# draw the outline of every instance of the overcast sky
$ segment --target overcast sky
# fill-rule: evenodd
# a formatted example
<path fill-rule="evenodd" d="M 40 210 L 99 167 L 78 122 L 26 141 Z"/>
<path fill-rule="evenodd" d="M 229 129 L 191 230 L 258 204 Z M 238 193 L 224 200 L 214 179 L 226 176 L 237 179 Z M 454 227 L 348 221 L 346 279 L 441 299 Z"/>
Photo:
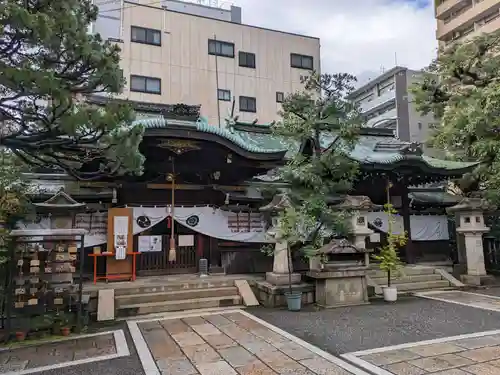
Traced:
<path fill-rule="evenodd" d="M 244 23 L 319 37 L 321 41 L 322 72 L 348 72 L 358 75 L 361 80 L 368 75 L 380 72 L 382 67 L 389 69 L 395 65 L 395 54 L 397 58 L 397 63 L 415 69 L 419 69 L 427 65 L 436 54 L 435 25 L 432 0 L 234 0 L 226 2 L 220 0 L 218 4 L 231 3 L 242 8 L 242 17 Z"/>

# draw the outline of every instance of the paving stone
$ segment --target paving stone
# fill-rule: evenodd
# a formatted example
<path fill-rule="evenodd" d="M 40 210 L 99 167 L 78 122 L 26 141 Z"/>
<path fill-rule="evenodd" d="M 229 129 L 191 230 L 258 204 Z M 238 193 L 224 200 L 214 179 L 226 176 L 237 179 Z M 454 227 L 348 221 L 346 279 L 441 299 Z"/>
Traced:
<path fill-rule="evenodd" d="M 208 323 L 203 323 L 205 324 L 197 325 L 192 325 L 191 328 L 197 333 L 202 336 L 212 335 L 221 333 L 222 332 L 213 325 L 214 324 Z"/>
<path fill-rule="evenodd" d="M 27 368 L 28 361 L 22 361 L 16 362 L 18 361 L 14 362 L 9 362 L 5 364 L 0 365 L 0 373 L 4 373 L 14 371 L 21 371 Z"/>
<path fill-rule="evenodd" d="M 467 349 L 475 349 L 484 347 L 489 346 L 495 346 L 500 344 L 500 335 L 488 335 L 490 336 L 485 336 L 472 338 L 453 341 L 453 344 Z"/>
<path fill-rule="evenodd" d="M 308 369 L 304 368 L 303 368 L 301 369 L 284 369 L 279 372 L 280 375 L 317 375 Z"/>
<path fill-rule="evenodd" d="M 186 357 L 184 355 L 181 351 L 179 347 L 175 341 L 170 337 L 166 336 L 164 340 L 154 341 L 148 340 L 146 339 L 151 353 L 155 360 L 162 359 L 167 359 L 171 360 L 182 359 Z"/>
<path fill-rule="evenodd" d="M 116 349 L 113 347 L 108 347 L 106 348 L 94 348 L 87 350 L 81 350 L 83 351 L 78 350 L 74 352 L 74 360 L 78 360 L 97 357 L 102 356 L 114 354 L 116 353 Z"/>
<path fill-rule="evenodd" d="M 464 370 L 458 369 L 450 369 L 452 370 L 448 370 L 432 373 L 432 375 L 470 375 L 471 373 L 463 371 Z"/>
<path fill-rule="evenodd" d="M 249 351 L 255 354 L 263 352 L 276 351 L 277 349 L 270 344 L 262 340 L 258 339 L 255 339 L 251 341 L 244 341 L 240 342 L 240 345 L 247 349 Z"/>
<path fill-rule="evenodd" d="M 282 359 L 278 359 L 270 361 L 263 360 L 264 363 L 274 370 L 279 373 L 281 373 L 285 371 L 295 370 L 297 371 L 301 370 L 305 370 L 306 368 L 301 364 L 288 358 L 284 358 Z"/>
<path fill-rule="evenodd" d="M 201 363 L 211 363 L 220 361 L 221 359 L 220 355 L 211 347 L 207 344 L 202 344 L 204 345 L 190 346 L 184 347 L 183 350 L 185 354 L 192 362 L 196 364 Z"/>
<path fill-rule="evenodd" d="M 227 362 L 234 367 L 240 367 L 259 362 L 259 360 L 251 353 L 243 348 L 238 346 L 239 347 L 232 347 L 224 349 L 220 349 L 219 352 L 223 359 Z"/>
<path fill-rule="evenodd" d="M 252 329 L 257 329 L 262 328 L 262 325 L 254 320 L 246 317 L 243 319 L 237 322 L 237 324 L 238 326 L 250 331 L 254 330 Z"/>
<path fill-rule="evenodd" d="M 157 365 L 159 370 L 161 371 L 162 375 L 194 375 L 199 373 L 197 371 L 188 359 L 187 359 L 176 360 L 164 359 L 157 361 Z"/>
<path fill-rule="evenodd" d="M 400 362 L 412 360 L 420 358 L 418 354 L 412 352 L 405 349 L 398 350 L 394 350 L 362 356 L 360 358 L 375 365 L 385 365 Z"/>
<path fill-rule="evenodd" d="M 271 362 L 282 361 L 286 362 L 287 361 L 292 361 L 292 359 L 281 352 L 277 350 L 273 350 L 275 351 L 268 351 L 256 353 L 254 354 L 258 357 L 265 363 Z"/>
<path fill-rule="evenodd" d="M 95 346 L 98 348 L 102 348 L 115 347 L 115 340 L 113 336 L 111 335 L 103 335 L 99 336 L 96 336 L 95 341 Z"/>
<path fill-rule="evenodd" d="M 70 350 L 64 350 L 66 351 L 58 350 L 56 351 L 51 349 L 46 353 L 43 356 L 42 353 L 37 351 L 36 356 L 32 357 L 28 360 L 27 356 L 26 358 L 28 361 L 26 368 L 34 368 L 74 361 L 72 360 L 77 359 L 82 359 L 91 358 L 90 356 L 84 356 L 81 358 L 70 348 Z M 96 350 L 100 350 L 96 348 L 93 348 L 88 351 Z"/>
<path fill-rule="evenodd" d="M 204 317 L 206 321 L 210 322 L 211 323 L 217 327 L 225 326 L 234 324 L 232 321 L 221 315 L 208 315 Z"/>
<path fill-rule="evenodd" d="M 220 330 L 228 336 L 237 341 L 241 341 L 250 340 L 253 338 L 253 335 L 249 332 L 235 325 L 233 326 L 227 326 L 219 327 Z"/>
<path fill-rule="evenodd" d="M 481 364 L 472 365 L 472 366 L 463 367 L 462 369 L 467 372 L 472 374 L 479 375 L 498 375 L 500 374 L 500 370 L 498 367 L 490 365 L 485 363 L 481 363 Z"/>
<path fill-rule="evenodd" d="M 169 319 L 165 320 L 159 321 L 160 325 L 171 335 L 189 332 L 192 331 L 190 327 L 181 320 L 180 319 L 176 319 L 168 320 Z"/>
<path fill-rule="evenodd" d="M 295 343 L 293 343 L 285 346 L 281 346 L 279 349 L 283 352 L 288 356 L 295 360 L 301 360 L 315 357 L 315 354 L 309 350 Z"/>
<path fill-rule="evenodd" d="M 261 362 L 257 362 L 241 367 L 237 367 L 236 370 L 240 375 L 276 375 L 276 372 L 275 372 L 263 363 Z"/>
<path fill-rule="evenodd" d="M 2 351 L 4 352 L 0 352 L 0 365 L 4 364 L 9 360 L 11 355 L 10 351 Z"/>
<path fill-rule="evenodd" d="M 201 325 L 206 323 L 206 322 L 203 318 L 199 316 L 196 316 L 194 317 L 181 318 L 183 322 L 190 326 L 197 325 Z"/>
<path fill-rule="evenodd" d="M 234 312 L 236 313 L 228 313 L 222 315 L 233 322 L 245 321 L 243 320 L 249 320 L 250 318 L 238 312 Z"/>
<path fill-rule="evenodd" d="M 441 371 L 457 367 L 474 364 L 471 360 L 459 356 L 454 354 L 445 354 L 439 356 L 423 358 L 415 360 L 409 361 L 408 362 L 413 365 L 423 369 L 427 371 L 432 372 Z"/>
<path fill-rule="evenodd" d="M 220 349 L 238 345 L 236 342 L 226 335 L 221 333 L 220 334 L 208 335 L 203 337 L 204 340 L 210 345 L 216 349 Z"/>
<path fill-rule="evenodd" d="M 160 322 L 156 320 L 154 321 L 143 322 L 138 324 L 141 331 L 144 332 L 148 332 L 153 330 L 162 329 L 162 326 L 158 323 Z"/>
<path fill-rule="evenodd" d="M 384 366 L 382 367 L 385 369 L 396 375 L 423 375 L 428 373 L 428 372 L 418 367 L 412 365 L 406 362 L 398 362 L 400 363 L 396 363 Z"/>
<path fill-rule="evenodd" d="M 172 334 L 172 338 L 177 342 L 180 347 L 185 347 L 190 346 L 201 345 L 205 343 L 203 339 L 200 336 L 193 332 L 186 332 L 184 333 Z"/>
<path fill-rule="evenodd" d="M 484 362 L 493 360 L 500 359 L 500 346 L 492 346 L 488 347 L 485 347 L 477 349 L 469 350 L 461 352 L 460 356 L 473 360 L 477 362 Z"/>
<path fill-rule="evenodd" d="M 327 360 L 321 357 L 317 356 L 315 358 L 299 361 L 302 365 L 319 375 L 352 375 L 351 373 L 341 368 Z"/>
<path fill-rule="evenodd" d="M 488 362 L 486 362 L 490 365 L 495 366 L 500 368 L 500 359 L 496 360 Z"/>
<path fill-rule="evenodd" d="M 437 344 L 421 345 L 413 347 L 406 349 L 423 357 L 440 355 L 442 354 L 446 354 L 459 352 L 464 350 L 464 348 L 448 343 L 435 343 Z"/>
<path fill-rule="evenodd" d="M 237 375 L 237 373 L 227 362 L 223 361 L 218 361 L 220 362 L 197 364 L 196 366 L 201 375 Z"/>

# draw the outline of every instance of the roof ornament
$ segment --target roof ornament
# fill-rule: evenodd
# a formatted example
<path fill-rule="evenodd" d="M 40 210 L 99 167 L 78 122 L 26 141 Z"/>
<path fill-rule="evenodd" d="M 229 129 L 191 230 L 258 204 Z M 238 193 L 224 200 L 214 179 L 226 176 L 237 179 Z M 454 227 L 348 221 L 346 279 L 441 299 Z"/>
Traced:
<path fill-rule="evenodd" d="M 412 155 L 413 156 L 422 156 L 423 154 L 422 145 L 418 142 L 412 142 L 407 144 L 406 144 L 399 150 L 400 154 L 408 156 Z"/>

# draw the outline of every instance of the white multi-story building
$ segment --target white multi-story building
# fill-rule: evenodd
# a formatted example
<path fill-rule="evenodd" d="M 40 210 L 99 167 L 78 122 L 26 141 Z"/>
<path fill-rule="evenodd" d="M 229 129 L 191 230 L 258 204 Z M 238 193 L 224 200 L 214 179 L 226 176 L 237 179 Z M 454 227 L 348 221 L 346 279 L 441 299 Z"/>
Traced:
<path fill-rule="evenodd" d="M 127 83 L 120 98 L 136 101 L 159 104 L 171 104 L 182 103 L 192 105 L 201 105 L 201 114 L 207 117 L 211 124 L 217 124 L 224 120 L 235 102 L 235 111 L 241 121 L 257 121 L 265 123 L 278 119 L 278 111 L 285 96 L 303 88 L 300 77 L 314 70 L 320 71 L 320 42 L 318 38 L 300 35 L 243 24 L 241 8 L 232 6 L 228 9 L 174 0 L 157 1 L 153 0 L 94 0 L 100 9 L 98 21 L 93 25 L 93 32 L 99 32 L 104 38 L 118 42 L 121 48 L 122 67 Z"/>
<path fill-rule="evenodd" d="M 436 123 L 433 114 L 423 116 L 417 111 L 409 88 L 422 77 L 422 72 L 408 69 L 404 67 L 396 66 L 358 88 L 354 92 L 350 94 L 349 98 L 358 104 L 361 112 L 365 118 L 367 127 L 385 128 L 393 129 L 401 140 L 423 143 L 428 139 L 432 130 Z"/>

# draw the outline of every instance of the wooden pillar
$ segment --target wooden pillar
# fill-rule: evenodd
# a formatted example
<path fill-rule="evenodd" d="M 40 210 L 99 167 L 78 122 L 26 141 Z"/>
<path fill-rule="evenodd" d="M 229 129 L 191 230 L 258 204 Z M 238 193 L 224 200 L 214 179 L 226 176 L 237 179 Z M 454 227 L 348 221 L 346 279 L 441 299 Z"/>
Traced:
<path fill-rule="evenodd" d="M 410 202 L 408 196 L 408 188 L 407 181 L 403 179 L 403 184 L 401 187 L 401 193 L 402 213 L 404 229 L 407 234 L 407 242 L 405 247 L 406 257 L 406 261 L 411 264 L 416 263 L 416 255 L 411 236 L 411 231 L 410 208 Z"/>

